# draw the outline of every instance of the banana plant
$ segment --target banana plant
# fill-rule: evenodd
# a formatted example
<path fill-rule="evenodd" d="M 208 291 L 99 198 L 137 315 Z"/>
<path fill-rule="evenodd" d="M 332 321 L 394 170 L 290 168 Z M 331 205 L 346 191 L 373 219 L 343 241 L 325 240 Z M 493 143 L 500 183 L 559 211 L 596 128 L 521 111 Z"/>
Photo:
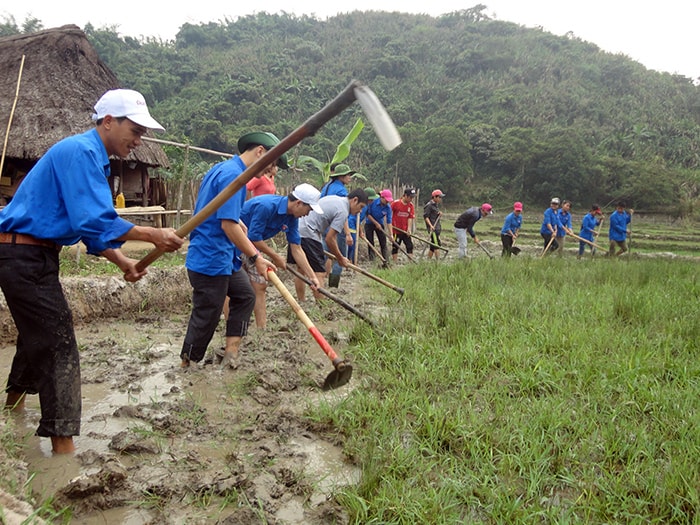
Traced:
<path fill-rule="evenodd" d="M 312 166 L 318 170 L 322 177 L 323 183 L 327 182 L 330 178 L 331 166 L 335 164 L 340 163 L 348 157 L 352 144 L 356 139 L 364 128 L 364 124 L 361 118 L 359 118 L 351 130 L 337 147 L 333 158 L 328 162 L 323 162 L 313 157 L 303 155 L 299 155 L 295 163 L 295 167 L 302 168 L 308 165 Z M 356 172 L 352 177 L 366 180 L 366 177 Z"/>

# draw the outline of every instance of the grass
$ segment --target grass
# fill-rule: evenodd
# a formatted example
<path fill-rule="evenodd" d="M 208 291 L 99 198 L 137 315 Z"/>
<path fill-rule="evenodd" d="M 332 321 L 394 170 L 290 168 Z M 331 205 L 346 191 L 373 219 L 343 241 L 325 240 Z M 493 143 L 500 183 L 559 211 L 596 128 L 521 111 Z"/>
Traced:
<path fill-rule="evenodd" d="M 373 333 L 364 327 L 355 330 L 354 360 L 369 386 L 356 390 L 338 406 L 322 405 L 308 415 L 320 425 L 342 433 L 347 452 L 363 469 L 361 484 L 343 490 L 337 497 L 351 513 L 351 523 L 611 523 L 696 523 L 700 518 L 700 433 L 700 288 L 697 263 L 673 260 L 541 259 L 522 257 L 518 259 L 478 259 L 467 263 L 410 265 L 380 275 L 406 290 L 406 295 Z M 395 302 L 387 288 L 387 302 Z"/>
<path fill-rule="evenodd" d="M 73 251 L 66 249 L 62 250 L 59 256 L 60 271 L 61 275 L 68 275 L 85 277 L 90 276 L 95 276 L 114 275 L 121 276 L 122 272 L 116 265 L 110 262 L 105 258 L 86 254 L 83 248 L 78 259 Z M 175 252 L 164 254 L 150 265 L 150 267 L 157 268 L 166 268 L 184 266 L 185 257 L 184 253 Z M 142 253 L 130 253 L 129 257 L 139 260 L 149 252 L 145 251 Z"/>

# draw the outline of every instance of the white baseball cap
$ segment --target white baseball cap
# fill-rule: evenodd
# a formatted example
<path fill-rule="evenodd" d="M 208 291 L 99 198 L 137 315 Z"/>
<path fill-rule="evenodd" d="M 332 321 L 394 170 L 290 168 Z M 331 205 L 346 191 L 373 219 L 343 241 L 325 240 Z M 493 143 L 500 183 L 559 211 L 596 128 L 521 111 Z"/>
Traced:
<path fill-rule="evenodd" d="M 302 183 L 295 187 L 292 193 L 293 196 L 302 202 L 310 206 L 312 210 L 319 214 L 323 214 L 323 210 L 318 203 L 320 198 L 320 191 L 310 184 L 306 183 Z"/>
<path fill-rule="evenodd" d="M 114 89 L 106 92 L 98 101 L 94 107 L 96 113 L 91 117 L 96 121 L 103 118 L 108 115 L 116 118 L 121 117 L 125 117 L 137 124 L 146 128 L 164 131 L 164 129 L 156 120 L 151 117 L 145 100 L 142 94 L 136 91 L 127 89 Z"/>

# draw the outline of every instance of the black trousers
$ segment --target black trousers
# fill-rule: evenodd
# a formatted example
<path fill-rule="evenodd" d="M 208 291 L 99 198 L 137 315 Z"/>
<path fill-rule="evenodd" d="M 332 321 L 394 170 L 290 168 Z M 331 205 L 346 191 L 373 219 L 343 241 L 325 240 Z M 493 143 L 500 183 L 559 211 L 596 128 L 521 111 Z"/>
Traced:
<path fill-rule="evenodd" d="M 395 243 L 397 244 L 392 244 L 392 254 L 398 254 L 399 250 L 399 245 L 403 242 L 407 253 L 412 255 L 413 251 L 413 243 L 411 237 L 407 233 L 397 232 L 395 235 Z"/>
<path fill-rule="evenodd" d="M 58 252 L 50 248 L 38 246 L 0 244 L 0 284 L 18 332 L 15 354 L 7 383 L 7 392 L 34 394 L 39 394 L 41 414 L 37 435 L 45 437 L 52 436 L 75 436 L 80 434 L 81 394 L 80 359 L 73 326 L 73 318 L 59 280 L 59 267 Z"/>
<path fill-rule="evenodd" d="M 372 222 L 368 220 L 365 224 L 365 235 L 367 240 L 370 244 L 374 245 L 374 234 L 376 230 L 376 232 L 380 247 L 380 252 L 385 259 L 387 258 L 387 237 L 385 233 L 382 229 L 377 228 Z M 373 260 L 375 255 L 373 250 L 368 246 L 368 254 L 369 260 Z"/>
<path fill-rule="evenodd" d="M 502 251 L 501 256 L 504 257 L 511 257 L 511 250 L 513 243 L 513 238 L 511 235 L 501 234 L 502 247 Z"/>
<path fill-rule="evenodd" d="M 541 233 L 542 238 L 543 236 L 544 244 L 544 248 L 546 249 L 550 242 L 551 240 L 551 244 L 547 254 L 550 254 L 556 251 L 559 246 L 558 242 L 556 241 L 556 237 L 553 241 L 552 239 L 552 235 L 551 233 L 547 234 Z"/>
<path fill-rule="evenodd" d="M 226 321 L 226 336 L 245 336 L 255 304 L 255 294 L 246 271 L 240 270 L 230 275 L 211 276 L 188 270 L 188 277 L 193 288 L 192 303 L 192 310 L 186 334 L 181 353 L 181 358 L 197 362 L 202 360 L 218 325 L 226 297 L 229 297 L 229 315 Z"/>

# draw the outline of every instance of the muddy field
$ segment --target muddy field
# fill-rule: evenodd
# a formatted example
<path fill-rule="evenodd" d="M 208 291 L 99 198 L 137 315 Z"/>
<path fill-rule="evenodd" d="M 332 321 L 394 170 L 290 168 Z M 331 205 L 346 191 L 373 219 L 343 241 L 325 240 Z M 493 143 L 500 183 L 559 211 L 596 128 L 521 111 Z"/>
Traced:
<path fill-rule="evenodd" d="M 362 372 L 356 369 L 349 385 L 326 393 L 319 387 L 333 369 L 329 360 L 273 286 L 268 289 L 268 328 L 263 332 L 252 329 L 243 346 L 238 370 L 223 370 L 211 363 L 180 371 L 178 355 L 186 329 L 190 288 L 183 269 L 153 271 L 135 287 L 113 277 L 65 279 L 64 286 L 75 315 L 82 362 L 83 402 L 82 430 L 75 456 L 51 456 L 49 441 L 32 436 L 39 420 L 38 396 L 28 398 L 25 415 L 11 417 L 12 435 L 24 444 L 19 460 L 4 456 L 1 469 L 15 495 L 31 476 L 24 499 L 36 506 L 52 497 L 54 509 L 70 508 L 71 523 L 161 523 L 320 524 L 348 522 L 334 498 L 336 491 L 345 484 L 358 482 L 360 472 L 343 456 L 341 439 L 331 429 L 317 428 L 302 416 L 307 408 L 318 403 L 337 403 L 362 381 Z M 347 342 L 357 318 L 331 301 L 304 307 L 336 352 L 351 358 Z M 1 373 L 6 376 L 13 353 L 11 323 L 4 305 L 0 305 L 3 339 L 0 354 Z M 344 275 L 339 292 L 358 308 L 370 308 L 354 292 L 361 275 Z M 33 509 L 0 490 L 0 501 L 8 523 L 11 512 L 27 517 Z M 218 331 L 209 348 L 223 347 L 223 335 Z M 288 289 L 294 289 L 288 276 L 279 272 Z"/>

